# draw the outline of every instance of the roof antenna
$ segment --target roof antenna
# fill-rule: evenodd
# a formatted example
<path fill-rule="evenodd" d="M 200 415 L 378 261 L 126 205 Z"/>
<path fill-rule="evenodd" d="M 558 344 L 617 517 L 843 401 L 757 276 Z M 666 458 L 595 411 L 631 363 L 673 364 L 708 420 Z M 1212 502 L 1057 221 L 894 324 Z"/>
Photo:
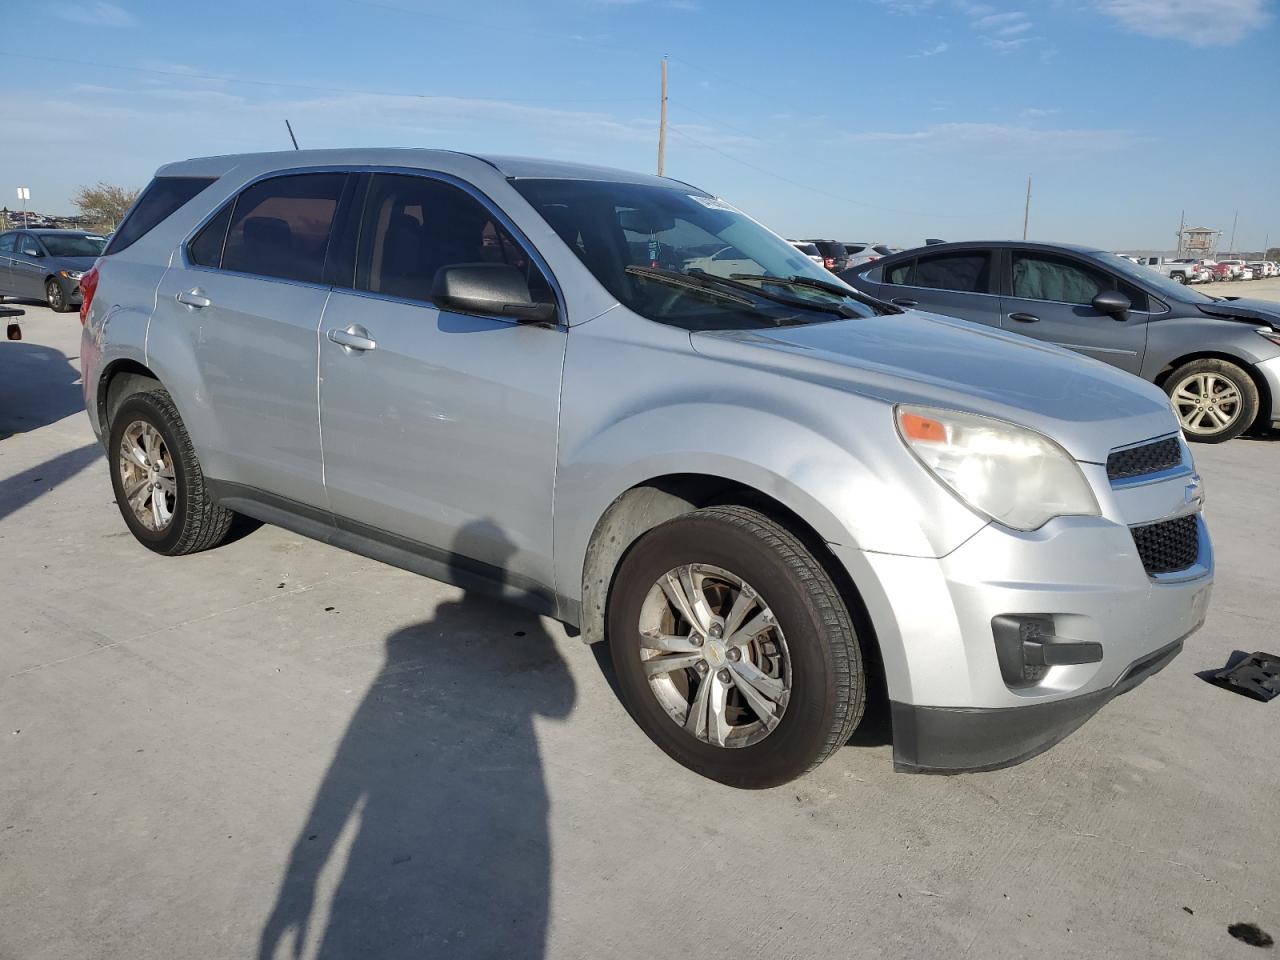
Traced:
<path fill-rule="evenodd" d="M 299 149 L 297 141 L 292 130 L 292 128 L 287 118 L 285 120 L 287 129 L 295 151 Z"/>

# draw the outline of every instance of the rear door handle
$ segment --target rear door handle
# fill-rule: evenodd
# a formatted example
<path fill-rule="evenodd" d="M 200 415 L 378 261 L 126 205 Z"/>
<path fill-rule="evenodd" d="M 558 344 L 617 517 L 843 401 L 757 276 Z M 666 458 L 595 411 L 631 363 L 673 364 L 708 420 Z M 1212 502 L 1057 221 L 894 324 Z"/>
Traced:
<path fill-rule="evenodd" d="M 1018 322 L 1029 323 L 1039 322 L 1039 317 L 1025 313 L 1014 313 L 1009 315 L 1009 318 Z"/>
<path fill-rule="evenodd" d="M 918 301 L 912 299 L 902 298 L 896 298 L 891 300 L 892 303 L 899 306 L 907 308 L 918 306 Z"/>
<path fill-rule="evenodd" d="M 327 331 L 327 336 L 329 340 L 351 351 L 363 352 L 376 349 L 376 341 L 369 336 L 369 332 L 361 326 L 354 324 L 345 329 L 334 328 Z"/>
<path fill-rule="evenodd" d="M 193 308 L 203 308 L 211 305 L 211 301 L 208 297 L 204 296 L 199 287 L 188 291 L 179 292 L 176 296 L 178 302 Z"/>

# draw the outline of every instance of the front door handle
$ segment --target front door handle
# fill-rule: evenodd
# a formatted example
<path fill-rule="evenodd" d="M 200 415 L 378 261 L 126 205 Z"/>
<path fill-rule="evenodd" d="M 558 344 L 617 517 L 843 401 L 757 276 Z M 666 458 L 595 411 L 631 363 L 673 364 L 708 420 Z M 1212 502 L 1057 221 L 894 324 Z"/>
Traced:
<path fill-rule="evenodd" d="M 1015 313 L 1009 314 L 1009 318 L 1018 322 L 1029 323 L 1039 322 L 1039 318 L 1037 316 L 1025 313 Z"/>
<path fill-rule="evenodd" d="M 918 301 L 906 298 L 895 298 L 890 301 L 894 304 L 906 308 L 914 307 L 918 305 Z"/>
<path fill-rule="evenodd" d="M 327 331 L 327 336 L 329 340 L 351 351 L 361 352 L 370 351 L 376 349 L 376 341 L 369 336 L 369 332 L 361 326 L 353 324 L 345 329 L 334 328 Z"/>
<path fill-rule="evenodd" d="M 179 292 L 176 296 L 178 302 L 193 308 L 203 308 L 211 305 L 211 301 L 208 297 L 204 296 L 202 291 L 198 287 L 188 291 Z"/>

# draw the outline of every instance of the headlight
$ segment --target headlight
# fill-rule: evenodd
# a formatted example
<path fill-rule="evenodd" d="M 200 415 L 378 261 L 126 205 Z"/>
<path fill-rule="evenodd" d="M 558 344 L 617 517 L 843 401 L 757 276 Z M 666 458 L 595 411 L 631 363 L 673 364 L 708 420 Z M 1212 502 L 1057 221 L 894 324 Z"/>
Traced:
<path fill-rule="evenodd" d="M 81 271 L 72 271 L 62 270 L 64 271 L 59 271 L 60 275 L 68 279 L 77 281 L 80 280 L 83 274 Z"/>
<path fill-rule="evenodd" d="M 1097 516 L 1100 512 L 1096 498 L 1078 465 L 1061 446 L 1039 433 L 1011 423 L 956 411 L 924 407 L 900 406 L 896 408 L 897 427 L 904 442 L 928 471 L 970 508 L 1006 526 L 1025 531 L 1036 530 L 1054 517 L 1072 515 Z"/>

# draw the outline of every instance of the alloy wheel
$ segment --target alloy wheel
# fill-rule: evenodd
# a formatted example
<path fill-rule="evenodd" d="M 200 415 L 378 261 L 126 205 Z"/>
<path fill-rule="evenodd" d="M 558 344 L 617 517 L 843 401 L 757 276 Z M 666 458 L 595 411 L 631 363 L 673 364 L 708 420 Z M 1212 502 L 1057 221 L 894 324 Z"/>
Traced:
<path fill-rule="evenodd" d="M 48 282 L 46 289 L 48 306 L 53 310 L 58 311 L 62 309 L 64 301 L 64 295 L 60 285 L 55 281 L 52 280 Z"/>
<path fill-rule="evenodd" d="M 641 662 L 651 691 L 668 716 L 695 739 L 719 747 L 740 748 L 759 742 L 775 730 L 787 708 L 792 686 L 791 662 L 785 637 L 771 609 L 757 590 L 732 572 L 716 566 L 694 563 L 671 568 L 651 587 L 641 608 L 639 628 Z"/>
<path fill-rule="evenodd" d="M 1183 428 L 1190 433 L 1197 435 L 1208 435 L 1217 434 L 1231 427 L 1241 415 L 1242 398 L 1239 386 L 1229 379 L 1218 374 L 1203 372 L 1190 375 L 1177 384 L 1171 396 Z"/>
<path fill-rule="evenodd" d="M 162 435 L 151 423 L 137 419 L 124 430 L 118 453 L 118 464 L 122 488 L 129 508 L 138 521 L 148 530 L 159 533 L 167 529 L 172 522 L 177 502 L 177 491 L 173 460 Z"/>

